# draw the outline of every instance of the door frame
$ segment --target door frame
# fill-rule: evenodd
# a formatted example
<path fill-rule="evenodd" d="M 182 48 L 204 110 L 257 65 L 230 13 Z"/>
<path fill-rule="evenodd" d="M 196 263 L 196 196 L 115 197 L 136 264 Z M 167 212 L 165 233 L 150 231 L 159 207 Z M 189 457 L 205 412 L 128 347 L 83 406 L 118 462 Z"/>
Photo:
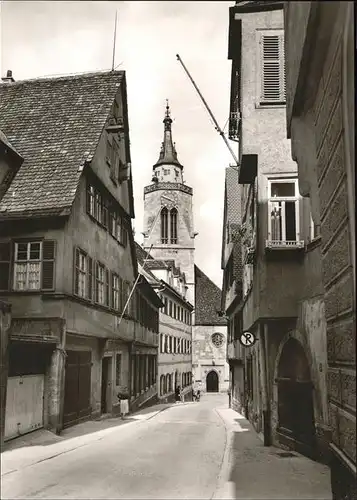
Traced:
<path fill-rule="evenodd" d="M 102 358 L 101 367 L 101 413 L 103 414 L 111 412 L 113 401 L 113 372 L 114 364 L 113 353 L 105 353 Z M 107 370 L 106 377 L 107 375 L 107 380 L 105 392 L 105 401 L 104 405 L 105 407 L 103 412 L 102 392 L 103 390 L 103 365 L 104 359 L 107 364 Z"/>
<path fill-rule="evenodd" d="M 219 375 L 216 369 L 210 369 L 206 375 L 206 392 L 215 393 L 219 393 L 219 384 L 220 386 L 219 379 Z M 208 386 L 207 379 L 208 377 L 213 371 L 217 378 L 217 390 L 215 391 L 208 391 Z"/>

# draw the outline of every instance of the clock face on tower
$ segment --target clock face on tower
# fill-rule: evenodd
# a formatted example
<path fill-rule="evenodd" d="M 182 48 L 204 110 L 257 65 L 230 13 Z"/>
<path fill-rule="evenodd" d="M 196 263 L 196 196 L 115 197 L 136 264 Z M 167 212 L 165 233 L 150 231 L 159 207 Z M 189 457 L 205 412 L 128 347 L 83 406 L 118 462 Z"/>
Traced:
<path fill-rule="evenodd" d="M 178 194 L 172 191 L 164 191 L 164 192 L 162 195 L 162 205 L 168 206 L 177 206 L 179 201 L 179 199 Z"/>

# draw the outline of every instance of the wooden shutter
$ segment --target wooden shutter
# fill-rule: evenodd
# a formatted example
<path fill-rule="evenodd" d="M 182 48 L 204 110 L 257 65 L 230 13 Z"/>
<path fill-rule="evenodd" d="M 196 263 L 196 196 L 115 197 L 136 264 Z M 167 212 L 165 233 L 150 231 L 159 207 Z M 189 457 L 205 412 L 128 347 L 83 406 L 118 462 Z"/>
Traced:
<path fill-rule="evenodd" d="M 113 181 L 115 182 L 120 179 L 119 178 L 119 169 L 120 155 L 120 151 L 119 146 L 115 139 L 113 139 L 112 149 L 111 170 L 110 176 Z"/>
<path fill-rule="evenodd" d="M 55 288 L 55 253 L 56 248 L 55 245 L 55 241 L 51 240 L 44 240 L 42 244 L 42 290 L 51 290 Z"/>
<path fill-rule="evenodd" d="M 110 302 L 109 306 L 113 308 L 115 307 L 114 292 L 114 282 L 115 274 L 111 272 L 110 275 Z"/>
<path fill-rule="evenodd" d="M 10 286 L 10 282 L 11 260 L 11 242 L 9 241 L 7 242 L 0 242 L 0 290 L 5 291 L 9 290 Z"/>
<path fill-rule="evenodd" d="M 109 165 L 111 165 L 113 145 L 112 147 L 112 140 L 109 134 L 107 134 L 106 151 L 106 160 Z"/>
<path fill-rule="evenodd" d="M 118 280 L 119 298 L 119 310 L 121 314 L 123 307 L 123 284 L 122 279 L 119 275 Z"/>
<path fill-rule="evenodd" d="M 91 257 L 87 256 L 87 297 L 89 300 L 93 300 L 93 260 Z"/>
<path fill-rule="evenodd" d="M 76 246 L 74 249 L 73 274 L 73 288 L 74 294 L 78 295 L 79 269 L 79 258 L 80 252 L 79 250 Z"/>
<path fill-rule="evenodd" d="M 127 222 L 123 217 L 122 221 L 121 230 L 120 240 L 123 246 L 125 247 L 127 246 L 128 236 L 128 226 Z"/>
<path fill-rule="evenodd" d="M 261 91 L 260 100 L 261 104 L 284 104 L 286 99 L 285 94 L 285 74 L 284 39 L 283 35 L 274 34 L 262 34 L 260 42 L 261 68 Z"/>
<path fill-rule="evenodd" d="M 110 274 L 108 269 L 105 269 L 105 295 L 106 293 L 105 300 L 105 304 L 108 306 L 110 306 Z"/>

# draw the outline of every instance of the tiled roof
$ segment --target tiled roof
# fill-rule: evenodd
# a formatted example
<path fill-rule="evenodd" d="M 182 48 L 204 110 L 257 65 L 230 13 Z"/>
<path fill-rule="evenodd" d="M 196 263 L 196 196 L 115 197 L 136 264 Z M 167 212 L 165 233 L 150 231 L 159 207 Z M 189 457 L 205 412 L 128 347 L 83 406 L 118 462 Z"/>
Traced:
<path fill-rule="evenodd" d="M 144 269 L 147 274 L 155 281 L 157 281 L 156 277 L 155 276 L 150 270 L 149 264 L 150 262 L 154 262 L 152 256 L 145 251 L 140 244 L 135 241 L 135 248 L 137 260 L 139 264 L 143 267 L 143 265 L 145 261 L 146 258 L 147 260 Z"/>
<path fill-rule="evenodd" d="M 269 10 L 273 8 L 283 8 L 283 1 L 279 0 L 256 0 L 258 1 L 250 0 L 252 1 L 247 0 L 235 1 L 235 7 L 247 12 L 252 11 Z"/>
<path fill-rule="evenodd" d="M 140 244 L 135 241 L 135 245 L 137 256 L 138 262 L 142 265 L 147 257 L 148 260 L 153 260 L 153 258 Z"/>
<path fill-rule="evenodd" d="M 163 261 L 159 260 L 148 260 L 146 264 L 146 268 L 153 269 L 166 269 L 168 268 L 167 264 Z"/>
<path fill-rule="evenodd" d="M 215 285 L 195 264 L 195 325 L 226 325 L 227 323 L 223 317 L 218 316 L 217 311 L 221 311 L 221 291 L 217 285 Z"/>
<path fill-rule="evenodd" d="M 113 71 L 55 78 L 18 81 L 14 83 L 0 85 L 0 127 L 10 142 L 24 159 L 23 163 L 2 200 L 0 206 L 1 216 L 61 214 L 70 208 L 73 202 L 84 162 L 92 159 L 115 96 L 121 83 L 125 78 L 125 71 Z"/>
<path fill-rule="evenodd" d="M 0 142 L 9 149 L 10 149 L 19 156 L 21 156 L 16 150 L 14 146 L 10 143 L 5 134 L 0 129 Z"/>

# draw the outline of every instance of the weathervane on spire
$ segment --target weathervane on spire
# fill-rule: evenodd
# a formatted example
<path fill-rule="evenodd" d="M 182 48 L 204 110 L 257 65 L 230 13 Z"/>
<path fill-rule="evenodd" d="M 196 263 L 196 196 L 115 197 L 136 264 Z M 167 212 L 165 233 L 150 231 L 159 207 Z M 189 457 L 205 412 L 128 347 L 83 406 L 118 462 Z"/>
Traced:
<path fill-rule="evenodd" d="M 166 111 L 165 118 L 170 118 L 170 114 L 169 101 L 170 100 L 166 99 Z"/>
<path fill-rule="evenodd" d="M 171 117 L 170 108 L 168 99 L 166 99 L 166 105 L 165 114 L 163 122 L 164 124 L 164 139 L 161 146 L 159 158 L 158 162 L 154 165 L 154 169 L 160 165 L 174 165 L 182 169 L 184 168 L 179 162 L 177 157 L 176 146 L 172 139 L 172 134 L 171 125 L 173 121 Z"/>

